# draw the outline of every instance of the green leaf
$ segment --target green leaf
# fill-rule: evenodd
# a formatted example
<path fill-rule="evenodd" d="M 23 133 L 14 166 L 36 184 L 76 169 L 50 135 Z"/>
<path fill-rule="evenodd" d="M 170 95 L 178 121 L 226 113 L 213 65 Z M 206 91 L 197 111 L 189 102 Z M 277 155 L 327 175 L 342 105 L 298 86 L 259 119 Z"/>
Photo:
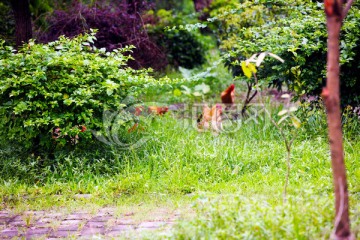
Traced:
<path fill-rule="evenodd" d="M 292 115 L 291 119 L 294 127 L 297 129 L 301 127 L 301 122 L 297 117 L 293 116 Z"/>
<path fill-rule="evenodd" d="M 287 109 L 283 109 L 285 110 L 281 110 L 278 114 L 278 116 L 281 116 L 289 112 Z"/>
<path fill-rule="evenodd" d="M 113 89 L 107 89 L 106 92 L 108 96 L 111 96 L 113 93 Z"/>
<path fill-rule="evenodd" d="M 207 93 L 210 92 L 210 86 L 204 83 L 203 83 L 199 85 L 196 85 L 194 88 L 195 91 L 202 91 L 204 95 L 205 94 Z"/>
<path fill-rule="evenodd" d="M 55 47 L 55 49 L 60 50 L 62 50 L 64 48 L 63 45 L 59 45 Z"/>
<path fill-rule="evenodd" d="M 182 95 L 182 94 L 181 90 L 180 90 L 176 88 L 177 89 L 174 89 L 173 93 L 175 97 L 178 97 Z"/>
<path fill-rule="evenodd" d="M 197 97 L 201 96 L 203 95 L 199 92 L 196 91 L 192 94 Z"/>
<path fill-rule="evenodd" d="M 180 86 L 184 89 L 183 90 L 182 92 L 187 95 L 190 95 L 192 91 L 191 90 L 191 89 L 184 85 L 182 85 Z"/>
<path fill-rule="evenodd" d="M 279 125 L 290 116 L 286 115 L 284 116 L 279 120 L 277 124 Z"/>
<path fill-rule="evenodd" d="M 180 71 L 183 77 L 183 78 L 188 79 L 191 77 L 191 71 L 188 69 L 181 67 L 179 67 L 179 71 Z"/>
<path fill-rule="evenodd" d="M 23 101 L 22 101 L 18 103 L 16 107 L 15 105 L 14 112 L 15 114 L 19 114 L 27 109 L 27 103 Z"/>
<path fill-rule="evenodd" d="M 291 112 L 293 112 L 297 111 L 298 108 L 295 106 L 293 106 L 289 108 L 290 113 Z"/>
<path fill-rule="evenodd" d="M 70 99 L 65 99 L 64 102 L 64 104 L 69 106 L 70 105 L 72 104 L 70 103 L 74 102 Z"/>
<path fill-rule="evenodd" d="M 284 60 L 277 55 L 269 52 L 268 55 L 274 58 L 283 63 L 286 62 Z"/>

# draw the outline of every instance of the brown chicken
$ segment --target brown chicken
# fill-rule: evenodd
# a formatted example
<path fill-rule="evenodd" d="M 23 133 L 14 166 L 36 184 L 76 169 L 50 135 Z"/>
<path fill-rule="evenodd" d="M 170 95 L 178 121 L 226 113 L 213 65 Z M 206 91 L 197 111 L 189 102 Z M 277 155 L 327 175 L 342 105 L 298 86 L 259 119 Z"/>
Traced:
<path fill-rule="evenodd" d="M 151 106 L 149 106 L 148 109 L 149 113 L 153 113 L 157 115 L 162 115 L 166 113 L 166 111 L 167 113 L 169 108 L 167 107 Z"/>
<path fill-rule="evenodd" d="M 235 100 L 235 85 L 233 84 L 231 84 L 228 88 L 221 93 L 221 99 L 223 104 L 230 105 L 234 104 Z"/>
<path fill-rule="evenodd" d="M 167 111 L 168 113 L 168 107 L 150 106 L 149 106 L 147 110 L 147 114 L 145 111 L 145 114 L 164 115 Z M 144 111 L 145 107 L 143 106 L 139 106 L 135 108 L 134 116 L 140 116 Z M 132 127 L 128 129 L 128 133 L 130 133 L 136 130 L 140 130 L 138 129 L 144 130 L 144 128 L 139 126 L 138 122 L 137 124 L 136 122 Z"/>
<path fill-rule="evenodd" d="M 211 129 L 217 132 L 221 131 L 222 127 L 222 121 L 221 117 L 222 111 L 222 107 L 220 104 L 216 104 L 211 108 L 206 105 L 203 108 L 203 112 L 198 119 L 198 129 L 201 130 L 206 130 Z"/>
<path fill-rule="evenodd" d="M 135 108 L 134 116 L 140 116 L 142 114 L 149 114 L 162 115 L 168 112 L 168 107 L 150 106 L 147 108 L 147 112 L 144 112 L 145 108 L 144 106 L 139 106 Z"/>

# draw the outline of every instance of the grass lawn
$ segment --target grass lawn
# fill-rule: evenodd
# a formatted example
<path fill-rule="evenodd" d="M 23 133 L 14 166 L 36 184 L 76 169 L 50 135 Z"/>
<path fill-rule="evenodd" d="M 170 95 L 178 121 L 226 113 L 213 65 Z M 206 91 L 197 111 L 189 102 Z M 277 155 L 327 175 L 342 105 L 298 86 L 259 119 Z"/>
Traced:
<path fill-rule="evenodd" d="M 106 206 L 113 206 L 121 210 L 128 209 L 144 213 L 157 207 L 183 211 L 186 221 L 181 222 L 166 236 L 157 236 L 158 238 L 197 239 L 327 239 L 332 232 L 334 206 L 331 169 L 326 131 L 323 125 L 314 125 L 310 120 L 304 123 L 294 144 L 291 160 L 291 170 L 288 190 L 287 203 L 283 203 L 283 191 L 286 173 L 286 153 L 284 144 L 279 137 L 278 131 L 267 121 L 243 123 L 237 131 L 215 135 L 210 132 L 200 133 L 191 126 L 185 126 L 183 120 L 168 115 L 156 118 L 151 121 L 143 134 L 151 137 L 139 148 L 120 150 L 115 147 L 107 147 L 99 143 L 95 146 L 81 147 L 74 153 L 59 152 L 53 162 L 41 162 L 31 157 L 21 161 L 15 146 L 10 147 L 3 143 L 0 165 L 1 176 L 0 189 L 0 209 L 9 209 L 13 211 L 63 209 L 62 211 L 72 211 L 76 209 L 96 209 Z M 360 226 L 360 140 L 346 137 L 345 141 L 346 159 L 350 195 L 352 227 L 359 238 Z M 77 194 L 91 194 L 91 198 L 79 198 Z"/>

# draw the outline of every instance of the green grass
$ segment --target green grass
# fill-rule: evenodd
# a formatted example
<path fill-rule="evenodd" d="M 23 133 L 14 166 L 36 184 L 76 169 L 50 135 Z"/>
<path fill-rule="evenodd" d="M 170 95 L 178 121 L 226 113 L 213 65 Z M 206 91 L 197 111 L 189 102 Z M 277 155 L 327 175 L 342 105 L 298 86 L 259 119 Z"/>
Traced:
<path fill-rule="evenodd" d="M 332 180 L 328 144 L 323 126 L 311 126 L 318 131 L 309 133 L 306 120 L 294 145 L 291 159 L 292 165 L 288 190 L 289 201 L 284 205 L 282 201 L 282 195 L 286 173 L 285 148 L 275 128 L 267 121 L 243 124 L 237 132 L 223 133 L 216 136 L 210 132 L 200 133 L 191 127 L 185 127 L 183 121 L 169 115 L 153 119 L 143 134 L 152 137 L 141 147 L 136 149 L 120 150 L 115 147 L 107 147 L 98 143 L 93 146 L 78 146 L 76 152 L 59 152 L 54 160 L 40 162 L 31 156 L 21 158 L 17 156 L 21 151 L 4 145 L 0 163 L 0 209 L 11 209 L 15 211 L 65 208 L 69 211 L 81 208 L 88 209 L 91 205 L 93 210 L 105 206 L 111 206 L 135 208 L 141 203 L 150 208 L 157 206 L 166 206 L 173 209 L 187 209 L 192 203 L 197 216 L 191 221 L 181 224 L 167 237 L 181 239 L 311 239 L 328 238 L 332 230 L 333 208 Z M 352 211 L 353 229 L 358 233 L 360 224 L 359 212 L 360 188 L 360 141 L 356 138 L 345 139 L 346 160 Z M 90 199 L 77 198 L 77 194 L 93 194 Z M 131 141 L 131 135 L 127 139 Z"/>

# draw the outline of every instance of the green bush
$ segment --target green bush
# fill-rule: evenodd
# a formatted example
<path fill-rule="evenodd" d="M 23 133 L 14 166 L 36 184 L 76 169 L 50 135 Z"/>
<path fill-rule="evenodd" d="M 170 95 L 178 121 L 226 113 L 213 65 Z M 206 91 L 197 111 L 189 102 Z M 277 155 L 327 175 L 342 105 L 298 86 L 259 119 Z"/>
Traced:
<path fill-rule="evenodd" d="M 260 2 L 246 1 L 231 9 L 225 7 L 218 9 L 214 16 L 217 20 L 220 29 L 217 33 L 220 41 L 220 46 L 229 64 L 235 60 L 243 60 L 249 58 L 252 54 L 267 51 L 278 55 L 285 60 L 284 64 L 269 61 L 258 73 L 259 78 L 264 79 L 269 83 L 279 86 L 285 85 L 290 89 L 299 94 L 319 94 L 326 78 L 326 59 L 327 47 L 326 42 L 327 36 L 326 23 L 323 4 L 310 1 L 294 1 L 290 3 L 282 0 Z M 343 105 L 360 105 L 359 89 L 360 84 L 357 72 L 359 68 L 360 50 L 360 8 L 354 4 L 344 23 L 341 36 L 341 92 Z M 237 77 L 242 74 L 239 66 L 232 66 L 233 72 Z"/>
<path fill-rule="evenodd" d="M 158 35 L 157 44 L 165 49 L 169 63 L 174 66 L 180 66 L 189 69 L 202 65 L 205 61 L 205 50 L 201 44 L 192 33 L 185 30 L 169 31 L 165 31 L 162 29 L 157 29 L 150 34 Z"/>
<path fill-rule="evenodd" d="M 92 139 L 91 132 L 84 129 L 100 130 L 102 126 L 102 119 L 104 110 L 118 110 L 126 106 L 121 102 L 128 95 L 135 95 L 156 81 L 148 75 L 148 70 L 134 70 L 127 67 L 127 60 L 131 58 L 128 53 L 132 47 L 117 49 L 112 52 L 107 52 L 103 49 L 97 49 L 92 46 L 95 39 L 95 31 L 90 34 L 80 35 L 72 39 L 62 37 L 57 41 L 46 44 L 35 44 L 32 40 L 16 52 L 10 47 L 4 46 L 4 41 L 0 41 L 0 105 L 1 117 L 0 136 L 8 140 L 17 142 L 31 150 L 37 149 L 48 151 L 57 147 L 69 146 L 79 139 L 84 141 Z"/>
<path fill-rule="evenodd" d="M 237 0 L 213 0 L 211 3 L 209 8 L 204 10 L 209 14 L 209 15 L 213 17 L 217 15 L 217 14 L 221 14 L 225 7 L 227 9 L 232 9 L 237 7 L 239 3 L 239 1 Z"/>
<path fill-rule="evenodd" d="M 206 60 L 205 57 L 206 46 L 202 43 L 201 34 L 184 30 L 175 30 L 167 31 L 165 27 L 171 27 L 194 22 L 194 20 L 181 15 L 175 15 L 170 11 L 162 9 L 155 13 L 149 12 L 156 21 L 156 25 L 148 25 L 148 32 L 152 39 L 164 50 L 167 55 L 168 62 L 173 66 L 177 67 L 179 66 L 191 69 L 204 64 Z"/>

